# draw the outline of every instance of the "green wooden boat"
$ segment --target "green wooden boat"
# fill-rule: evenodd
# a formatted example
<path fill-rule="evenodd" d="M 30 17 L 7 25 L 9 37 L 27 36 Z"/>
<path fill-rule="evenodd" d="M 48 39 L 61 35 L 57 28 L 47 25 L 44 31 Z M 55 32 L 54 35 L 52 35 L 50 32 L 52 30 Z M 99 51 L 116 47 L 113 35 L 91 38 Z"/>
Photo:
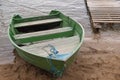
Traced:
<path fill-rule="evenodd" d="M 34 65 L 52 73 L 57 76 L 61 76 L 66 68 L 73 62 L 77 52 L 79 49 L 83 41 L 84 35 L 84 30 L 81 24 L 80 24 L 76 22 L 72 19 L 58 11 L 54 10 L 52 11 L 51 11 L 49 15 L 45 16 L 32 17 L 28 18 L 22 18 L 22 17 L 18 15 L 14 15 L 10 24 L 10 26 L 8 30 L 8 35 L 11 42 L 20 56 L 26 61 Z"/>

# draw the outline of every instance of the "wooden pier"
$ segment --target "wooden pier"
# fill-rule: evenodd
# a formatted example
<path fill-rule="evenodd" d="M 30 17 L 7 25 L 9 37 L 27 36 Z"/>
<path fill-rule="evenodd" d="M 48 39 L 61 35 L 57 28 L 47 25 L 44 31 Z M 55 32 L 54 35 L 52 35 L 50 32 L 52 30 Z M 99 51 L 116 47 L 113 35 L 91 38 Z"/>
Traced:
<path fill-rule="evenodd" d="M 101 24 L 105 24 L 104 23 L 110 26 L 110 27 L 115 23 L 120 23 L 120 0 L 86 0 L 86 2 L 87 6 L 91 21 L 93 29 L 95 29 L 92 31 L 96 32 L 96 29 L 98 32 L 98 29 L 102 27 Z"/>

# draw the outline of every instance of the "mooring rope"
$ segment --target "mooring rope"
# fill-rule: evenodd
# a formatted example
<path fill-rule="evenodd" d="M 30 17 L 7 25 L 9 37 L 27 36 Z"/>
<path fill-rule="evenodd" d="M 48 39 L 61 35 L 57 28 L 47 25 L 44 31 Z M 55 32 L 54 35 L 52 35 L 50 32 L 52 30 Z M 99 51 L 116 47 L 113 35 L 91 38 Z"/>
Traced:
<path fill-rule="evenodd" d="M 69 55 L 67 54 L 58 55 L 59 52 L 53 45 L 49 44 L 48 45 L 43 47 L 43 49 L 47 52 L 49 56 L 48 56 L 47 60 L 48 60 L 51 67 L 50 71 L 57 77 L 63 76 L 62 75 L 64 71 L 65 67 L 63 64 L 63 68 L 60 70 L 58 70 L 55 66 L 52 61 L 52 58 L 62 58 L 64 56 Z M 50 53 L 46 50 L 44 48 L 46 47 L 50 47 L 51 48 L 50 51 L 52 53 Z"/>

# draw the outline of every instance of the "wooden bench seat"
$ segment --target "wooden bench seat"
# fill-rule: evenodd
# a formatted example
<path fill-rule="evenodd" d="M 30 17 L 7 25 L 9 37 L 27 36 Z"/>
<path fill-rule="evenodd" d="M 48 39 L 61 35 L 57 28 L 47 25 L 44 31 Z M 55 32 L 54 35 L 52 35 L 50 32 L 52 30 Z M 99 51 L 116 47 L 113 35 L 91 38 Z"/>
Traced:
<path fill-rule="evenodd" d="M 37 21 L 27 22 L 15 24 L 14 28 L 15 27 L 16 28 L 28 26 L 37 25 L 49 23 L 60 22 L 63 20 L 59 18 L 53 18 L 51 19 L 39 20 Z"/>
<path fill-rule="evenodd" d="M 34 38 L 35 42 L 36 41 L 47 39 L 60 37 L 65 36 L 66 37 L 67 36 L 71 36 L 73 31 L 72 27 L 64 27 L 62 28 L 58 28 L 49 30 L 41 31 L 34 32 L 21 34 L 18 34 L 14 36 L 15 40 L 19 40 L 17 41 L 25 43 L 28 42 L 32 42 Z M 38 39 L 38 37 L 39 37 L 39 38 Z"/>

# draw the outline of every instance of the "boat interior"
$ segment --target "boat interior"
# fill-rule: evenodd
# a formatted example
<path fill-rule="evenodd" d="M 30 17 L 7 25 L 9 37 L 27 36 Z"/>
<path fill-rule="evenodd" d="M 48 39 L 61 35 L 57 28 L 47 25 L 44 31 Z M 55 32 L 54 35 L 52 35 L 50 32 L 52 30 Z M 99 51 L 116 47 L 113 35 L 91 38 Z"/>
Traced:
<path fill-rule="evenodd" d="M 40 20 L 26 21 L 15 24 L 14 25 L 15 32 L 16 34 L 14 36 L 15 41 L 17 45 L 23 49 L 24 51 L 29 52 L 36 55 L 46 57 L 50 54 L 52 53 L 51 50 L 52 47 L 48 45 L 52 45 L 55 49 L 56 50 L 58 51 L 58 54 L 63 54 L 72 53 L 72 52 L 78 45 L 80 41 L 79 35 L 76 35 L 76 33 L 74 29 L 74 27 L 70 26 L 71 25 L 65 26 L 62 25 L 64 21 L 60 18 L 57 17 L 49 18 L 50 17 L 43 19 Z"/>

